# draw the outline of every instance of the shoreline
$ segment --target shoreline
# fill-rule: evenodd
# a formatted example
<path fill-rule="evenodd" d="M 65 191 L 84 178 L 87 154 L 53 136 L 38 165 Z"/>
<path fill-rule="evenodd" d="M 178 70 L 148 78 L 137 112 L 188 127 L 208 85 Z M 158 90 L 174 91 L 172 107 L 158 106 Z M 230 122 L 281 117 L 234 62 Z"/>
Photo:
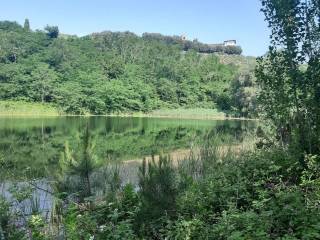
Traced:
<path fill-rule="evenodd" d="M 144 118 L 179 119 L 202 120 L 234 120 L 255 121 L 260 120 L 255 118 L 250 118 L 229 116 L 228 114 L 217 109 L 203 108 L 199 107 L 193 108 L 172 108 L 174 109 L 166 108 L 153 110 L 149 112 L 130 112 L 132 111 L 124 112 L 117 112 L 106 114 L 92 114 L 88 113 L 80 114 L 68 114 L 63 111 L 57 106 L 51 104 L 35 103 L 19 101 L 8 101 L 0 100 L 0 118 L 42 118 L 65 117 L 125 117 Z"/>
<path fill-rule="evenodd" d="M 142 118 L 150 118 L 171 119 L 175 119 L 196 120 L 231 120 L 252 121 L 260 121 L 260 119 L 256 118 L 233 117 L 217 116 L 196 116 L 172 115 L 168 115 L 146 114 L 109 114 L 101 115 L 87 114 L 83 115 L 77 114 L 30 114 L 22 113 L 8 114 L 4 114 L 0 113 L 0 118 L 18 118 L 22 117 L 27 118 L 45 118 L 66 117 L 120 117 L 127 118 L 125 117 Z"/>

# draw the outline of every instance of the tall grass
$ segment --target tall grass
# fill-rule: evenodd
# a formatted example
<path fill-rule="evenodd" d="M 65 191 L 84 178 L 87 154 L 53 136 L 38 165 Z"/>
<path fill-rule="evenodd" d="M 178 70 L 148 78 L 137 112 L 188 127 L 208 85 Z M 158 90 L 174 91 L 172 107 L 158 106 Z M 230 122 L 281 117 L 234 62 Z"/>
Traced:
<path fill-rule="evenodd" d="M 182 118 L 201 119 L 221 119 L 225 117 L 225 113 L 221 112 L 220 111 L 216 109 L 197 108 L 189 109 L 185 109 L 180 108 L 176 109 L 162 109 L 153 111 L 149 114 L 152 116 L 155 116 L 173 118 Z"/>
<path fill-rule="evenodd" d="M 28 102 L 22 101 L 0 101 L 0 116 L 53 116 L 57 116 L 61 115 L 57 108 L 49 104 L 35 103 Z"/>

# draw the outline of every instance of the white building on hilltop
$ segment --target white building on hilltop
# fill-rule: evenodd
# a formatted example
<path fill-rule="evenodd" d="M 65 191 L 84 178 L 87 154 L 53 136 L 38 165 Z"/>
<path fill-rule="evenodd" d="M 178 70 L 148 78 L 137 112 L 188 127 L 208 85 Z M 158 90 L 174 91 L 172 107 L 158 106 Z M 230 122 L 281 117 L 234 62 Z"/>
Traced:
<path fill-rule="evenodd" d="M 224 44 L 223 42 L 224 46 L 236 46 L 236 40 L 226 40 L 225 42 L 224 40 Z"/>

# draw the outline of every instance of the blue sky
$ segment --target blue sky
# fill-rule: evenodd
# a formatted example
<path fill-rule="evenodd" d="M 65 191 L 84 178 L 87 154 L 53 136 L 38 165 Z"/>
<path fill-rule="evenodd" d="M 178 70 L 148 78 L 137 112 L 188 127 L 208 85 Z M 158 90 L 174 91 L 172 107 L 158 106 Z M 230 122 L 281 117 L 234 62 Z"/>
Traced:
<path fill-rule="evenodd" d="M 61 32 L 71 34 L 76 34 L 80 36 L 95 32 L 106 30 L 117 31 L 123 31 L 128 30 L 140 34 L 144 32 L 157 32 L 168 35 L 179 35 L 184 34 L 190 39 L 196 38 L 200 41 L 208 43 L 218 43 L 228 39 L 236 39 L 243 49 L 245 55 L 259 56 L 266 52 L 269 41 L 268 37 L 269 31 L 265 22 L 263 14 L 259 11 L 260 7 L 260 0 L 214 0 L 1 0 L 0 20 L 13 20 L 23 24 L 25 18 L 29 18 L 32 29 L 42 29 L 46 24 L 53 25 L 58 25 Z"/>

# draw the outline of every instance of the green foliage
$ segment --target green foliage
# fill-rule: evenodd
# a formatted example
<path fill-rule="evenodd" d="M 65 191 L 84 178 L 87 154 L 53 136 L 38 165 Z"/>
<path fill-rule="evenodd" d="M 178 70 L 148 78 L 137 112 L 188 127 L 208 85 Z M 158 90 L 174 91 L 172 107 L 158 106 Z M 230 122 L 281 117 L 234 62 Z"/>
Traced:
<path fill-rule="evenodd" d="M 50 26 L 48 24 L 45 28 L 46 31 L 49 38 L 57 38 L 59 34 L 59 30 L 57 26 Z"/>
<path fill-rule="evenodd" d="M 85 205 L 80 207 L 74 206 L 70 207 L 65 217 L 66 235 L 67 239 L 72 239 L 91 238 L 104 240 L 105 239 L 137 239 L 137 238 L 133 230 L 133 219 L 138 208 L 138 197 L 132 186 L 126 185 L 122 190 L 121 195 L 118 196 L 114 203 L 104 203 L 98 204 L 90 208 L 86 208 Z"/>
<path fill-rule="evenodd" d="M 8 202 L 1 196 L 0 199 L 0 235 L 1 239 L 4 238 L 5 234 L 5 231 L 9 223 L 10 217 L 10 211 L 9 213 L 10 206 Z"/>
<path fill-rule="evenodd" d="M 30 26 L 29 19 L 25 19 L 24 26 L 25 27 L 23 27 L 25 31 L 30 31 Z"/>
<path fill-rule="evenodd" d="M 320 108 L 320 99 L 319 95 L 320 85 L 319 71 L 320 67 L 319 28 L 319 12 L 320 10 L 319 1 L 313 0 L 308 1 L 288 0 L 275 1 L 271 0 L 262 0 L 262 8 L 272 32 L 271 39 L 271 45 L 266 56 L 259 59 L 256 71 L 257 80 L 261 89 L 259 95 L 259 99 L 262 104 L 265 114 L 275 125 L 280 140 L 285 144 L 290 144 L 297 152 L 300 156 L 299 159 L 302 165 L 306 165 L 303 160 L 303 153 L 315 154 L 319 154 Z"/>
<path fill-rule="evenodd" d="M 91 174 L 97 166 L 97 162 L 96 158 L 93 154 L 93 149 L 94 145 L 92 144 L 88 124 L 83 135 L 82 143 L 81 147 L 79 151 L 73 151 L 69 149 L 69 146 L 66 142 L 65 146 L 65 150 L 62 156 L 62 162 L 67 165 L 66 167 L 69 172 L 74 175 L 79 175 L 80 179 L 80 183 L 78 187 L 80 191 L 79 193 L 80 197 L 80 201 L 83 201 L 85 197 L 90 197 L 92 193 L 91 188 L 91 182 L 90 178 Z"/>
<path fill-rule="evenodd" d="M 186 220 L 182 218 L 178 219 L 178 220 L 170 222 L 169 223 L 167 228 L 165 234 L 168 239 L 184 240 L 199 239 L 209 239 L 210 235 L 208 226 L 206 226 L 204 222 L 196 218 L 188 220 Z"/>
<path fill-rule="evenodd" d="M 320 133 L 319 86 L 319 18 L 320 6 L 318 1 L 280 0 L 262 0 L 263 11 L 272 31 L 272 45 L 269 52 L 258 61 L 255 79 L 250 68 L 237 72 L 237 67 L 221 64 L 217 56 L 202 56 L 198 54 L 218 51 L 240 54 L 238 48 L 205 45 L 196 40 L 192 42 L 176 37 L 169 37 L 156 34 L 145 34 L 141 38 L 129 32 L 121 33 L 106 32 L 81 38 L 73 37 L 58 38 L 58 33 L 51 35 L 49 28 L 47 33 L 25 31 L 16 23 L 0 22 L 0 43 L 6 46 L 0 56 L 0 94 L 3 99 L 17 99 L 26 101 L 51 102 L 61 106 L 66 112 L 87 113 L 108 113 L 134 111 L 150 111 L 164 106 L 168 108 L 208 106 L 226 111 L 236 110 L 240 116 L 252 116 L 255 109 L 255 90 L 259 87 L 259 100 L 268 119 L 272 121 L 277 129 L 280 147 L 259 129 L 258 137 L 267 139 L 267 144 L 263 143 L 260 150 L 242 152 L 221 147 L 211 136 L 217 134 L 216 130 L 208 133 L 207 141 L 197 155 L 192 155 L 180 165 L 163 156 L 159 160 L 143 161 L 140 171 L 138 188 L 128 185 L 122 187 L 119 174 L 115 171 L 105 196 L 93 196 L 91 189 L 91 175 L 96 167 L 88 125 L 79 151 L 73 152 L 66 143 L 63 158 L 71 175 L 68 179 L 79 176 L 83 187 L 81 199 L 65 198 L 66 209 L 60 213 L 65 231 L 65 239 L 232 239 L 320 239 L 320 176 L 319 137 Z M 0 199 L 0 233 L 8 239 L 23 239 L 25 235 L 12 224 L 17 218 L 11 215 L 10 206 L 4 199 Z M 173 131 L 167 128 L 152 132 L 157 147 L 167 146 L 170 139 L 180 140 L 189 135 L 188 131 L 180 127 Z M 33 239 L 45 239 L 45 225 L 40 216 L 34 214 L 26 223 Z M 14 184 L 9 191 L 18 204 L 32 196 L 32 189 Z M 123 133 L 126 137 L 124 152 L 138 141 L 131 130 Z M 0 167 L 8 166 L 17 167 L 15 161 L 7 162 L 1 159 Z M 116 134 L 110 144 L 119 144 Z M 139 131 L 145 136 L 146 129 Z M 41 90 L 35 92 L 34 85 Z M 33 36 L 37 41 L 30 41 Z"/>
<path fill-rule="evenodd" d="M 34 92 L 34 96 L 33 94 L 27 94 L 36 102 L 50 102 L 54 101 L 55 95 L 53 91 L 57 78 L 56 74 L 53 70 L 49 68 L 49 65 L 45 64 L 39 64 L 31 73 L 31 78 L 33 82 L 33 83 L 30 84 L 31 89 L 37 89 L 38 94 Z"/>
<path fill-rule="evenodd" d="M 194 168 L 187 170 L 192 177 L 187 178 L 183 177 L 183 169 L 172 168 L 165 157 L 158 162 L 144 163 L 141 168 L 140 187 L 137 193 L 130 184 L 123 188 L 111 201 L 101 202 L 90 208 L 79 207 L 71 208 L 66 216 L 69 235 L 76 234 L 75 240 L 81 236 L 94 236 L 98 239 L 116 239 L 120 237 L 131 239 L 295 239 L 319 239 L 320 219 L 320 214 L 318 206 L 319 189 L 318 156 L 308 156 L 310 171 L 300 171 L 290 165 L 294 157 L 288 152 L 278 149 L 265 150 L 234 155 L 230 154 L 220 157 L 217 152 L 203 149 L 200 162 L 194 161 L 201 168 Z"/>
<path fill-rule="evenodd" d="M 214 227 L 212 231 L 212 235 L 217 237 L 213 239 L 232 239 L 236 240 L 241 239 L 259 239 L 264 240 L 271 239 L 268 232 L 270 228 L 270 221 L 267 217 L 257 213 L 253 211 L 240 211 L 231 209 L 231 210 L 223 212 L 221 217 L 218 222 Z"/>
<path fill-rule="evenodd" d="M 44 230 L 47 226 L 40 215 L 35 214 L 30 216 L 24 204 L 29 201 L 31 202 L 32 196 L 34 189 L 27 185 L 26 183 L 22 184 L 16 184 L 12 183 L 12 186 L 8 190 L 12 197 L 7 199 L 6 195 L 0 197 L 0 239 L 17 240 L 29 240 L 27 239 L 44 240 L 49 239 Z"/>
<path fill-rule="evenodd" d="M 140 170 L 140 181 L 139 179 L 141 205 L 136 220 L 137 227 L 140 235 L 157 235 L 157 233 L 161 227 L 161 218 L 164 216 L 168 217 L 176 215 L 175 214 L 176 205 L 175 204 L 178 193 L 178 187 L 177 176 L 172 165 L 167 157 L 161 157 L 157 163 L 153 160 L 149 162 L 144 161 Z M 147 226 L 143 227 L 147 220 L 149 223 Z"/>
<path fill-rule="evenodd" d="M 296 154 L 281 148 L 266 148 L 252 152 L 232 152 L 224 147 L 217 144 L 218 140 L 208 137 L 208 141 L 200 150 L 198 155 L 192 155 L 179 164 L 172 162 L 166 157 L 162 157 L 157 161 L 144 162 L 141 167 L 139 186 L 127 185 L 123 186 L 120 181 L 116 170 L 114 176 L 110 175 L 111 181 L 101 187 L 110 189 L 103 195 L 93 195 L 89 198 L 79 199 L 73 197 L 72 192 L 61 192 L 62 188 L 57 188 L 57 195 L 66 196 L 62 198 L 64 209 L 60 213 L 65 238 L 72 239 L 222 239 L 319 239 L 320 218 L 319 205 L 319 173 L 320 159 L 318 155 L 305 155 L 305 161 L 308 167 L 303 169 L 298 163 Z M 35 238 L 42 239 L 51 235 L 47 232 L 48 226 L 42 222 L 41 218 L 35 214 L 28 222 L 28 229 L 32 229 Z M 14 197 L 19 203 L 31 196 L 32 189 L 17 185 L 10 189 Z M 91 141 L 86 133 L 80 144 L 79 156 L 85 156 Z M 82 169 L 83 164 L 73 164 L 70 178 L 75 178 L 77 174 L 84 172 L 84 180 L 89 168 Z M 3 224 L 2 228 L 11 234 L 18 234 L 20 230 L 9 224 Z M 7 219 L 8 203 L 0 203 L 1 214 Z M 162 131 L 157 138 L 160 144 L 162 136 L 167 143 L 165 136 L 169 131 Z M 83 163 L 88 161 L 84 158 L 79 158 Z M 210 135 L 217 135 L 215 131 Z M 70 149 L 65 154 L 71 153 Z M 9 218 L 14 219 L 9 213 Z"/>
<path fill-rule="evenodd" d="M 48 239 L 45 235 L 44 231 L 45 223 L 41 216 L 37 215 L 32 215 L 28 222 L 28 227 L 29 225 L 32 235 L 32 239 L 35 240 L 43 240 Z"/>
<path fill-rule="evenodd" d="M 181 49 L 182 50 L 187 51 L 192 50 L 196 51 L 200 53 L 219 53 L 232 54 L 239 55 L 243 52 L 240 46 L 225 46 L 222 44 L 208 44 L 202 43 L 195 39 L 192 41 L 184 39 L 180 36 L 167 36 L 157 33 L 143 33 L 142 38 L 149 41 L 155 41 L 163 43 L 169 45 L 175 45 Z"/>
<path fill-rule="evenodd" d="M 254 77 L 252 72 L 250 71 L 243 71 L 245 72 L 240 72 L 236 77 L 232 83 L 231 92 L 231 96 L 233 97 L 232 101 L 233 101 L 232 107 L 233 105 L 236 109 L 236 112 L 241 115 L 239 116 L 246 117 L 254 117 L 256 114 L 257 105 L 256 100 L 257 87 L 255 81 L 256 83 L 255 77 Z"/>
<path fill-rule="evenodd" d="M 209 45 L 195 42 L 189 51 L 184 51 L 183 43 L 150 37 L 145 34 L 141 37 L 129 32 L 104 32 L 81 37 L 64 35 L 60 37 L 58 26 L 47 26 L 44 31 L 31 31 L 27 19 L 24 27 L 12 22 L 0 22 L 0 96 L 0 100 L 9 100 L 34 102 L 53 103 L 68 114 L 100 114 L 142 112 L 149 112 L 156 109 L 181 107 L 186 108 L 207 108 L 228 111 L 232 109 L 230 86 L 237 72 L 237 67 L 220 63 L 219 58 L 212 54 L 199 54 L 203 52 L 215 52 L 219 51 L 240 54 L 238 47 L 230 47 L 224 50 L 205 50 Z"/>

